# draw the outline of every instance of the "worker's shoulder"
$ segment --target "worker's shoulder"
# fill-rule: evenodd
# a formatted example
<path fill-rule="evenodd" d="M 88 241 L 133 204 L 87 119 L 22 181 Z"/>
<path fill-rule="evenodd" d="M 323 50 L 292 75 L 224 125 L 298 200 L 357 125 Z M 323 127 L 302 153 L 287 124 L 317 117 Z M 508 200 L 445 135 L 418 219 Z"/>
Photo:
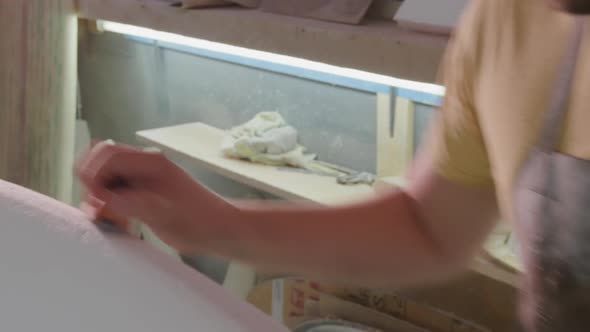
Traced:
<path fill-rule="evenodd" d="M 551 12 L 547 4 L 547 0 L 470 0 L 466 8 L 458 28 L 462 30 L 472 42 L 476 42 L 481 45 L 484 44 L 492 44 L 505 42 L 504 38 L 511 39 L 512 36 L 520 35 L 523 31 L 527 30 L 531 27 L 543 22 L 544 18 Z"/>
<path fill-rule="evenodd" d="M 505 14 L 527 14 L 521 10 L 527 10 L 533 8 L 538 8 L 547 7 L 547 0 L 467 0 L 468 5 L 479 10 L 483 13 L 490 14 L 498 13 Z"/>
<path fill-rule="evenodd" d="M 470 0 L 466 10 L 466 16 L 470 16 L 481 23 L 488 28 L 495 28 L 510 25 L 515 22 L 526 20 L 537 15 L 540 12 L 547 11 L 547 5 L 545 0 Z"/>

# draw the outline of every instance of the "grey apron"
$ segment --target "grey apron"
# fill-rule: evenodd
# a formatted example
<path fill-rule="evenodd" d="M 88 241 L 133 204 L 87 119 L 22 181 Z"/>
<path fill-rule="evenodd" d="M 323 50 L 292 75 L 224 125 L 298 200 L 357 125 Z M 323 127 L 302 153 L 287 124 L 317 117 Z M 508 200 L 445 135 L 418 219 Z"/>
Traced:
<path fill-rule="evenodd" d="M 590 332 L 590 161 L 563 154 L 557 151 L 566 112 L 584 28 L 582 21 L 578 20 L 573 38 L 567 53 L 554 96 L 546 115 L 538 143 L 521 170 L 516 183 L 514 200 L 516 227 L 522 249 L 525 272 L 521 289 L 520 310 L 521 322 L 526 332 Z"/>

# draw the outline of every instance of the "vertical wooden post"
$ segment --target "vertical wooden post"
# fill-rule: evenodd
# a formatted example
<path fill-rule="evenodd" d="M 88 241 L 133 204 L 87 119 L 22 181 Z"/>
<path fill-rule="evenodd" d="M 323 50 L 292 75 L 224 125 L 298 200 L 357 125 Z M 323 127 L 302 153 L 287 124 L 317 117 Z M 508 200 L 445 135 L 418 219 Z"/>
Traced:
<path fill-rule="evenodd" d="M 377 96 L 377 175 L 379 178 L 396 176 L 397 177 L 404 176 L 413 159 L 414 113 L 414 104 L 409 100 L 398 97 L 393 93 L 388 94 L 378 93 Z"/>
<path fill-rule="evenodd" d="M 0 21 L 2 25 L 0 32 L 0 179 L 7 180 L 68 202 L 71 196 L 76 87 L 77 47 L 77 19 L 73 0 L 0 0 Z"/>

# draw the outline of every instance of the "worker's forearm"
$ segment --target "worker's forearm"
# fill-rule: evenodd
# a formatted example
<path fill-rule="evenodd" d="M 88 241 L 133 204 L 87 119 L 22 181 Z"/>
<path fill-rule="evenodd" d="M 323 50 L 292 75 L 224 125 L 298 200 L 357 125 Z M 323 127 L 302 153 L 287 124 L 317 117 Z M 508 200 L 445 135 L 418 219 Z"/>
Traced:
<path fill-rule="evenodd" d="M 376 286 L 398 286 L 435 280 L 448 273 L 450 260 L 439 247 L 436 240 L 421 221 L 416 212 L 411 198 L 403 192 L 397 192 L 378 200 L 360 204 L 336 208 L 294 206 L 290 204 L 257 203 L 237 204 L 236 220 L 231 221 L 232 243 L 215 249 L 219 254 L 251 264 L 260 269 L 281 273 L 288 273 L 343 282 Z"/>

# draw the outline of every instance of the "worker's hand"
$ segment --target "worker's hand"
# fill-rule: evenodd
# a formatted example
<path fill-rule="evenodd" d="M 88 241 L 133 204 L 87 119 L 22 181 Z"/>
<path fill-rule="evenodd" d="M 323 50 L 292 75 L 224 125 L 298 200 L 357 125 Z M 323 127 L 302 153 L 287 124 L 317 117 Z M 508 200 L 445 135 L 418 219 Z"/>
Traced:
<path fill-rule="evenodd" d="M 77 172 L 88 193 L 86 204 L 98 212 L 108 210 L 110 214 L 126 218 L 136 218 L 145 223 L 165 242 L 183 253 L 206 250 L 222 241 L 228 224 L 235 214 L 234 207 L 195 181 L 179 167 L 160 153 L 144 152 L 127 146 L 98 143 L 78 163 Z M 93 215 L 98 218 L 105 216 Z"/>

